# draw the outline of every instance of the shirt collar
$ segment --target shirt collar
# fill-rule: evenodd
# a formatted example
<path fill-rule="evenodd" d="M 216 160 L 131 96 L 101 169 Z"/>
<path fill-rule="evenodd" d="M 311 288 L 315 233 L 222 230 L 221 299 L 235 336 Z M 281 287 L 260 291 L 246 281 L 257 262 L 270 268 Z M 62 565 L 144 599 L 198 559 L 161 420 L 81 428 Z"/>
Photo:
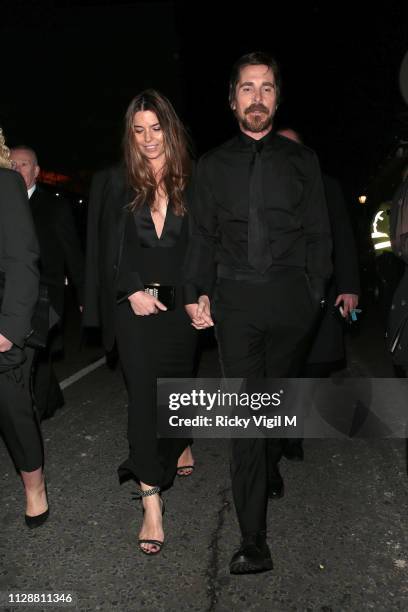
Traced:
<path fill-rule="evenodd" d="M 29 200 L 36 189 L 36 184 L 35 184 L 27 191 Z"/>
<path fill-rule="evenodd" d="M 249 136 L 240 130 L 239 134 L 239 138 L 241 142 L 247 146 L 252 147 L 253 143 L 259 143 L 264 146 L 268 144 L 273 140 L 275 135 L 274 134 L 273 130 L 272 130 L 262 138 L 258 140 L 255 139 Z"/>

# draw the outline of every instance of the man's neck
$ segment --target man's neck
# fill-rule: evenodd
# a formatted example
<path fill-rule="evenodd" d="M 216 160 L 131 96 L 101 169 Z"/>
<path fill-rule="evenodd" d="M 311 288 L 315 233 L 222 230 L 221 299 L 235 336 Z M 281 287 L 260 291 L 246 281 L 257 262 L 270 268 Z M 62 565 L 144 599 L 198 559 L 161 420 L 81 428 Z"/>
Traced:
<path fill-rule="evenodd" d="M 240 130 L 247 136 L 255 140 L 260 140 L 272 131 L 272 125 L 268 126 L 268 128 L 263 131 L 259 132 L 254 132 L 247 130 L 241 125 L 240 126 Z"/>

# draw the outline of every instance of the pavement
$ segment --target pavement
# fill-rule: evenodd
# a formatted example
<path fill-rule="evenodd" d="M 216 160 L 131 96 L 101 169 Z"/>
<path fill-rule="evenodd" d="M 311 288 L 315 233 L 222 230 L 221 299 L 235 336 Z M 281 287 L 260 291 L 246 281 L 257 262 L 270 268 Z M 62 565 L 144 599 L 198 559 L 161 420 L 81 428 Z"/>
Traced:
<path fill-rule="evenodd" d="M 231 576 L 228 570 L 229 559 L 240 540 L 231 496 L 228 441 L 203 439 L 194 442 L 196 468 L 192 477 L 178 479 L 165 495 L 166 509 L 164 520 L 166 539 L 162 554 L 151 558 L 139 552 L 136 540 L 142 516 L 139 502 L 132 500 L 133 483 L 118 484 L 116 468 L 126 456 L 126 395 L 119 370 L 103 365 L 65 389 L 66 406 L 43 424 L 51 518 L 41 528 L 31 531 L 24 526 L 24 492 L 4 446 L 0 444 L 0 592 L 4 598 L 10 592 L 74 594 L 75 602 L 66 609 L 82 611 L 199 612 L 385 611 L 408 611 L 408 536 L 406 526 L 408 494 L 404 440 L 306 440 L 304 463 L 281 461 L 286 487 L 285 497 L 270 502 L 268 513 L 268 538 L 275 566 L 272 572 L 249 576 Z M 361 334 L 349 341 L 349 367 L 345 375 L 392 376 L 392 368 L 382 345 L 380 328 L 374 316 L 367 318 Z M 97 345 L 81 349 L 77 336 L 68 329 L 67 355 L 57 367 L 61 380 L 102 355 Z M 216 348 L 209 344 L 203 354 L 199 376 L 219 376 Z M 60 610 L 58 605 L 4 606 L 5 610 Z"/>

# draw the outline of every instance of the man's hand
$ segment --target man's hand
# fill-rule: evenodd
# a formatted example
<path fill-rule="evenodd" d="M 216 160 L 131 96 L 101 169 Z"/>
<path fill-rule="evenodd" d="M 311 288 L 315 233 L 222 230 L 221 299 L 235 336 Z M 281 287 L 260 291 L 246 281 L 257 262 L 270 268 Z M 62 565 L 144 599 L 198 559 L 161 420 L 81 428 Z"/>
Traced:
<path fill-rule="evenodd" d="M 1 334 L 0 335 L 0 352 L 6 352 L 12 348 L 13 344 L 13 343 L 9 341 L 6 337 Z"/>
<path fill-rule="evenodd" d="M 143 291 L 137 291 L 128 297 L 131 307 L 135 315 L 141 316 L 145 316 L 153 314 L 156 314 L 160 311 L 166 311 L 168 308 L 157 299 Z"/>
<path fill-rule="evenodd" d="M 203 295 L 198 298 L 198 303 L 185 305 L 186 311 L 190 318 L 192 322 L 192 326 L 196 329 L 200 330 L 205 329 L 214 325 L 210 312 L 210 301 L 207 295 Z"/>
<path fill-rule="evenodd" d="M 334 305 L 337 306 L 343 301 L 343 305 L 342 309 L 343 311 L 342 315 L 345 319 L 351 311 L 357 308 L 359 298 L 357 294 L 339 294 Z"/>

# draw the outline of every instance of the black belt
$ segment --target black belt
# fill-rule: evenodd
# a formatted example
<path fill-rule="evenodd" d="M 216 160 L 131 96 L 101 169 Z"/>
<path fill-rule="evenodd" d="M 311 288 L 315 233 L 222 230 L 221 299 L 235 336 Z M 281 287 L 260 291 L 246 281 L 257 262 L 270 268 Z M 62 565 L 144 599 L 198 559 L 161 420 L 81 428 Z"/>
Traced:
<path fill-rule="evenodd" d="M 235 280 L 238 281 L 261 282 L 266 282 L 276 278 L 276 273 L 282 271 L 291 269 L 287 266 L 272 266 L 265 274 L 261 274 L 258 272 L 250 270 L 238 270 L 232 267 L 231 267 L 220 264 L 217 267 L 217 277 L 221 279 Z"/>

